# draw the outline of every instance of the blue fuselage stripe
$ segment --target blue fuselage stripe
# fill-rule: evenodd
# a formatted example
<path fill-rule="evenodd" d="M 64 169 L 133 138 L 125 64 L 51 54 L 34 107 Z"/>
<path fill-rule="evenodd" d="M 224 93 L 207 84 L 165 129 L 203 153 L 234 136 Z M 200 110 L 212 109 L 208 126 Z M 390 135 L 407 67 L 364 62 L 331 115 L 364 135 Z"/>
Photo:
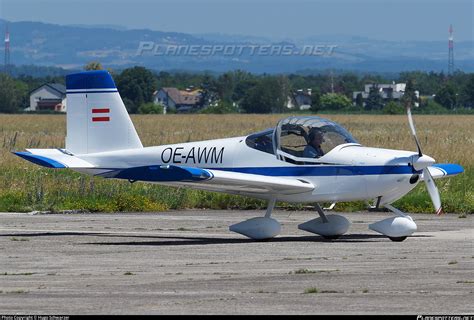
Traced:
<path fill-rule="evenodd" d="M 418 173 L 410 166 L 310 166 L 306 166 L 302 167 L 247 167 L 225 168 L 214 167 L 205 169 L 226 171 L 269 176 L 341 176 L 364 175 L 402 174 L 411 174 Z"/>
<path fill-rule="evenodd" d="M 333 176 L 350 176 L 381 175 L 421 174 L 421 171 L 416 171 L 410 166 L 347 166 L 342 165 L 338 166 L 294 166 L 280 167 L 237 167 L 233 168 L 227 167 L 186 167 L 185 169 L 192 174 L 200 174 L 202 169 L 225 171 L 248 174 L 262 175 L 263 176 L 286 177 Z M 138 167 L 136 168 L 99 168 L 103 170 L 108 170 L 127 171 L 127 179 L 142 180 L 143 178 L 136 169 L 140 169 L 145 167 Z M 166 175 L 169 173 L 165 170 L 161 170 L 161 174 Z M 114 177 L 120 178 L 120 174 Z M 161 165 L 156 165 L 157 169 Z M 174 167 L 181 168 L 179 165 Z M 149 166 L 151 169 L 155 166 Z M 191 171 L 196 170 L 196 172 Z"/>

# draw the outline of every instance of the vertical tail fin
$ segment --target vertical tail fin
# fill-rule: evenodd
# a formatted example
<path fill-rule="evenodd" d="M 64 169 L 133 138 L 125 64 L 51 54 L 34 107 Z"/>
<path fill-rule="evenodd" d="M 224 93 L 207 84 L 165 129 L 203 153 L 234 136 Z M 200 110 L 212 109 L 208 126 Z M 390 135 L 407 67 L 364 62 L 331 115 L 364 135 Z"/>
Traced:
<path fill-rule="evenodd" d="M 66 149 L 75 154 L 83 154 L 128 149 L 143 148 L 142 144 L 111 76 L 108 71 L 100 70 L 71 74 L 66 77 L 67 99 L 67 126 Z"/>

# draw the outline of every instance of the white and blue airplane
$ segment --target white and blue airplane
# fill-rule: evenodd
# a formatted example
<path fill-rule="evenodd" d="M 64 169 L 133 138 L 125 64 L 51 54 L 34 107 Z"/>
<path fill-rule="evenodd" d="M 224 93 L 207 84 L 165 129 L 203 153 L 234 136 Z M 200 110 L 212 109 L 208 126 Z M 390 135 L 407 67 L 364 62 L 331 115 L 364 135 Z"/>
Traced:
<path fill-rule="evenodd" d="M 412 218 L 391 205 L 415 187 L 419 181 L 424 180 L 437 214 L 442 212 L 439 193 L 433 179 L 455 175 L 464 171 L 458 164 L 436 164 L 434 159 L 422 153 L 409 108 L 408 113 L 409 124 L 417 146 L 417 152 L 384 149 L 361 146 L 345 129 L 335 122 L 315 116 L 292 116 L 279 121 L 276 127 L 246 136 L 150 147 L 143 146 L 110 74 L 102 70 L 71 74 L 66 77 L 67 97 L 67 135 L 64 149 L 30 149 L 15 154 L 38 165 L 59 169 L 68 168 L 85 174 L 107 178 L 125 179 L 131 182 L 140 181 L 172 186 L 181 186 L 258 198 L 268 200 L 268 206 L 264 216 L 254 218 L 232 225 L 228 229 L 253 239 L 267 239 L 277 236 L 281 229 L 279 222 L 270 217 L 277 201 L 297 203 L 315 203 L 319 217 L 300 224 L 297 228 L 329 238 L 336 238 L 347 232 L 351 222 L 342 215 L 326 214 L 318 203 L 325 202 L 335 203 L 343 201 L 374 200 L 377 207 L 383 206 L 393 212 L 394 216 L 369 225 L 370 229 L 387 236 L 394 241 L 402 241 L 418 229 Z"/>

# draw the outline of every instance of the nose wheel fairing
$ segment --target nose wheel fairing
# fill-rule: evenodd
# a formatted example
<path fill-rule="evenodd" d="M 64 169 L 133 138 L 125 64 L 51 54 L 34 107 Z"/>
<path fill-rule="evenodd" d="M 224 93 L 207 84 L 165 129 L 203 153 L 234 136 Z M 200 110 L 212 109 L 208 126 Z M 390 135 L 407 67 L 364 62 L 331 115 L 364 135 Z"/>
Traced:
<path fill-rule="evenodd" d="M 337 238 L 346 233 L 350 226 L 350 221 L 343 216 L 334 214 L 326 215 L 320 205 L 316 202 L 315 208 L 319 215 L 319 217 L 298 225 L 298 229 L 317 234 L 329 239 L 333 239 Z"/>
<path fill-rule="evenodd" d="M 346 233 L 350 226 L 349 220 L 342 216 L 334 214 L 326 215 L 326 221 L 319 217 L 298 225 L 298 229 L 317 234 L 329 239 L 335 239 Z"/>
<path fill-rule="evenodd" d="M 374 223 L 369 225 L 369 229 L 379 233 L 387 236 L 393 241 L 402 241 L 412 234 L 417 230 L 417 225 L 410 216 L 406 215 L 401 211 L 394 207 L 389 204 L 383 205 L 397 216 L 385 219 Z"/>
<path fill-rule="evenodd" d="M 272 218 L 268 217 L 255 217 L 230 226 L 229 229 L 230 231 L 238 233 L 255 240 L 260 240 L 269 239 L 274 237 L 280 234 L 281 228 L 280 223 L 276 220 Z"/>
<path fill-rule="evenodd" d="M 258 217 L 252 218 L 230 226 L 229 229 L 230 231 L 238 233 L 255 240 L 260 240 L 269 239 L 274 237 L 280 234 L 281 230 L 281 226 L 279 222 L 271 217 L 271 214 L 274 208 L 276 202 L 276 198 L 271 198 L 268 202 L 266 213 L 264 217 Z"/>
<path fill-rule="evenodd" d="M 369 229 L 387 236 L 392 239 L 404 238 L 412 234 L 417 230 L 417 226 L 410 216 L 402 217 L 396 216 L 398 217 L 391 217 L 375 223 L 369 225 Z"/>

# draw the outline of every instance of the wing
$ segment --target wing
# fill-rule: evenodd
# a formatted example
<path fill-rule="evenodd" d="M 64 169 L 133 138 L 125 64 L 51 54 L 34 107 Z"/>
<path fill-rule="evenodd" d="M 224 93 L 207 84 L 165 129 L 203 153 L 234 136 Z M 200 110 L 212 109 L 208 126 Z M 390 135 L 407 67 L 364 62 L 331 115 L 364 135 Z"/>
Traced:
<path fill-rule="evenodd" d="M 302 179 L 275 177 L 226 171 L 213 169 L 207 169 L 170 165 L 164 166 L 146 166 L 115 170 L 100 174 L 98 175 L 107 178 L 113 178 L 126 179 L 130 181 L 144 181 L 172 185 L 179 185 L 212 191 L 235 193 L 263 195 L 268 193 L 285 195 L 311 192 L 314 188 L 313 184 Z"/>
<path fill-rule="evenodd" d="M 433 178 L 435 179 L 456 175 L 461 173 L 465 171 L 464 170 L 463 167 L 457 164 L 434 164 L 436 165 L 429 166 L 428 169 Z M 423 180 L 423 173 L 420 178 Z"/>
<path fill-rule="evenodd" d="M 120 169 L 113 169 L 109 170 L 99 168 L 90 163 L 75 156 L 62 149 L 27 149 L 28 152 L 14 152 L 14 154 L 36 164 L 50 168 L 92 169 L 102 171 L 95 175 L 107 178 L 111 178 L 126 179 L 130 181 L 143 181 L 178 186 L 187 186 L 199 189 L 231 193 L 254 195 L 277 194 L 286 195 L 310 192 L 314 189 L 314 185 L 303 179 L 298 179 L 282 177 L 275 177 L 211 169 L 206 169 L 190 167 L 170 165 L 145 166 Z"/>

